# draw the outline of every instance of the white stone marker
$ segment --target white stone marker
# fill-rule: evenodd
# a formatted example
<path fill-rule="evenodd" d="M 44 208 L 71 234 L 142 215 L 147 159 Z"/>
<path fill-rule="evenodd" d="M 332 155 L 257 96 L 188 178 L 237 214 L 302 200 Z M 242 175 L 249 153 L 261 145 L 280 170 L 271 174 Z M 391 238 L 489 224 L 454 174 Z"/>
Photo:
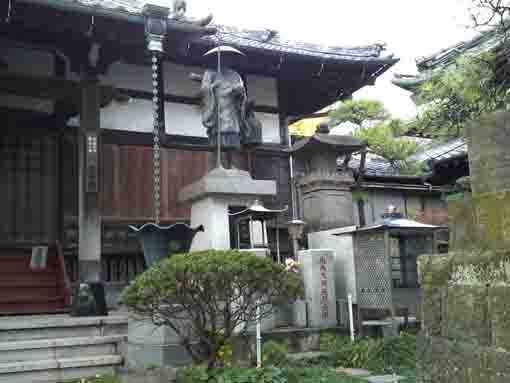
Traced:
<path fill-rule="evenodd" d="M 314 249 L 312 250 L 303 250 L 298 253 L 298 261 L 300 264 L 300 270 L 304 280 L 305 297 L 309 304 L 309 326 L 314 328 L 337 327 L 336 308 L 335 279 L 334 276 L 334 250 Z"/>

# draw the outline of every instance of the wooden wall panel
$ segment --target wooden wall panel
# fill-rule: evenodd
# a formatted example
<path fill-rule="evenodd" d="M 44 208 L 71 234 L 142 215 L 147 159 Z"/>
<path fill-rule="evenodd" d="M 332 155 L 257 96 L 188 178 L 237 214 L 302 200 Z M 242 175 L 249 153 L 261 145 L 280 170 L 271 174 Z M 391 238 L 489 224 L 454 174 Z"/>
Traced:
<path fill-rule="evenodd" d="M 284 153 L 278 150 L 265 150 L 261 149 L 255 151 L 252 155 L 252 174 L 254 179 L 269 180 L 273 180 L 277 182 L 277 195 L 273 197 L 264 198 L 264 205 L 268 208 L 277 209 L 281 209 L 288 205 L 290 213 L 291 209 L 291 195 L 290 182 L 289 163 L 288 156 Z M 290 214 L 280 214 L 281 224 L 285 223 L 289 220 Z"/>
<path fill-rule="evenodd" d="M 128 221 L 133 222 L 153 220 L 153 152 L 151 147 L 105 144 L 102 148 L 102 203 L 103 219 L 110 221 Z M 199 179 L 207 170 L 207 152 L 170 149 L 162 149 L 161 162 L 161 221 L 189 220 L 190 206 L 179 205 L 178 200 L 178 192 L 185 186 Z"/>
<path fill-rule="evenodd" d="M 0 229 L 0 240 L 7 241 L 52 241 L 58 239 L 57 222 L 57 203 L 58 139 L 55 133 L 41 127 L 37 129 L 30 129 L 8 130 L 1 135 L 0 144 L 0 213 L 2 211 Z"/>

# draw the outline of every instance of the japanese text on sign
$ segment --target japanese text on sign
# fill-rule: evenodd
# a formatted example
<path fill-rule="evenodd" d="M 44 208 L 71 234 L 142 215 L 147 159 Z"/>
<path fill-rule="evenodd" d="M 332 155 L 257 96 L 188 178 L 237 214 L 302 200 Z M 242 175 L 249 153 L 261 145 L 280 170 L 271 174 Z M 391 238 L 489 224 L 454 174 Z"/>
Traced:
<path fill-rule="evenodd" d="M 320 259 L 320 299 L 321 315 L 322 319 L 327 319 L 329 314 L 328 295 L 328 286 L 327 267 L 328 267 L 327 263 L 327 259 L 325 256 L 321 256 Z"/>

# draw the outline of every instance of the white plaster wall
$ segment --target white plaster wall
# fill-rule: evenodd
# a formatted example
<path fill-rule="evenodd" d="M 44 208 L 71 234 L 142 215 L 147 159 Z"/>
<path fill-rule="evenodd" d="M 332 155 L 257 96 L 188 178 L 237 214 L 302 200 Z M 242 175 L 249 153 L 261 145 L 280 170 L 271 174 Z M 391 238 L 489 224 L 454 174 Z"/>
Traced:
<path fill-rule="evenodd" d="M 257 118 L 261 121 L 262 125 L 262 137 L 264 143 L 280 143 L 280 134 L 279 115 L 275 114 L 265 113 L 261 113 L 257 112 L 255 114 Z"/>
<path fill-rule="evenodd" d="M 117 62 L 111 65 L 107 73 L 102 78 L 102 83 L 108 85 L 115 87 L 152 92 L 152 71 L 150 66 L 141 66 Z M 195 67 L 186 66 L 164 63 L 164 73 L 165 93 L 182 96 L 193 97 L 199 96 L 200 84 L 189 79 L 189 74 L 193 72 L 199 74 L 203 73 L 203 69 Z"/>
<path fill-rule="evenodd" d="M 101 128 L 106 129 L 121 130 L 143 132 L 152 132 L 153 125 L 152 102 L 149 100 L 137 99 L 133 99 L 128 103 L 124 104 L 113 102 L 106 107 L 101 109 Z M 197 105 L 193 105 L 173 103 L 165 103 L 165 115 L 166 133 L 198 137 L 207 137 L 206 130 L 202 125 L 200 107 Z M 279 120 L 277 115 L 262 113 L 257 113 L 257 116 L 261 121 L 263 125 L 263 138 L 264 142 L 280 142 L 279 133 Z M 79 125 L 79 118 L 70 122 L 71 125 Z"/>
<path fill-rule="evenodd" d="M 110 66 L 107 74 L 102 77 L 102 83 L 116 87 L 145 91 L 152 91 L 152 74 L 150 66 L 141 66 L 117 62 Z M 189 79 L 190 73 L 203 74 L 204 68 L 180 65 L 168 63 L 164 63 L 164 71 L 165 93 L 181 96 L 194 97 L 199 96 L 200 87 L 200 83 Z M 249 97 L 254 100 L 257 105 L 278 107 L 277 84 L 274 78 L 252 75 L 247 75 L 246 80 Z"/>
<path fill-rule="evenodd" d="M 101 127 L 108 129 L 148 132 L 152 131 L 152 106 L 150 100 L 134 99 L 128 105 L 113 103 L 102 110 L 101 115 Z M 166 133 L 200 137 L 206 137 L 206 130 L 202 125 L 199 105 L 194 105 L 171 103 L 165 103 Z M 150 92 L 152 91 L 151 68 L 147 66 L 141 66 L 117 62 L 110 66 L 108 72 L 101 80 L 103 84 L 115 87 Z M 165 92 L 172 95 L 191 97 L 199 97 L 200 84 L 189 79 L 189 73 L 203 74 L 203 68 L 194 67 L 164 63 Z M 277 91 L 276 80 L 268 77 L 248 75 L 246 79 L 248 86 L 249 97 L 255 100 L 257 105 L 272 106 L 277 107 Z M 267 143 L 280 143 L 279 115 L 270 113 L 256 113 L 257 118 L 261 121 L 263 129 L 263 141 Z"/>
<path fill-rule="evenodd" d="M 250 99 L 254 100 L 256 105 L 260 105 L 278 107 L 278 102 L 277 83 L 275 79 L 270 77 L 265 77 L 253 75 L 247 75 L 246 79 L 248 95 Z"/>
<path fill-rule="evenodd" d="M 343 228 L 311 233 L 308 233 L 309 249 L 321 249 L 328 248 L 334 251 L 335 268 L 334 272 L 335 280 L 336 295 L 337 299 L 347 299 L 347 294 L 352 294 L 353 303 L 357 302 L 355 269 L 354 260 L 354 255 L 353 234 L 348 232 L 341 235 L 332 235 L 351 230 L 356 227 L 350 227 L 348 228 Z"/>
<path fill-rule="evenodd" d="M 35 76 L 54 76 L 54 58 L 53 54 L 40 50 L 22 48 L 9 41 L 0 41 L 0 59 L 8 65 L 8 71 L 14 73 L 25 74 Z"/>
<path fill-rule="evenodd" d="M 142 132 L 152 132 L 153 125 L 152 103 L 150 100 L 132 99 L 128 104 L 121 104 L 114 102 L 101 110 L 101 128 L 106 129 L 122 130 Z M 198 106 L 194 105 L 171 103 L 165 103 L 165 115 L 166 133 L 192 136 L 205 137 L 206 133 L 205 129 L 202 125 L 200 111 Z"/>

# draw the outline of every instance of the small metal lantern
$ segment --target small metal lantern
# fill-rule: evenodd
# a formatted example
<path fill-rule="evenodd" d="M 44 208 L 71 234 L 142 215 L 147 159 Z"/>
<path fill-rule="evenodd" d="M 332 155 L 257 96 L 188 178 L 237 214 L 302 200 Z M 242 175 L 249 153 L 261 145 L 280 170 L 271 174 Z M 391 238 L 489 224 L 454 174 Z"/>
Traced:
<path fill-rule="evenodd" d="M 299 248 L 299 239 L 302 237 L 305 225 L 305 222 L 301 220 L 297 219 L 294 219 L 288 222 L 288 230 L 292 245 L 294 256 L 297 259 Z"/>
<path fill-rule="evenodd" d="M 170 256 L 177 253 L 185 253 L 189 251 L 193 239 L 197 232 L 205 230 L 202 225 L 196 228 L 192 228 L 186 224 L 182 223 L 166 226 L 161 226 L 154 223 L 147 223 L 140 227 L 130 226 L 130 229 L 136 232 L 139 241 L 142 247 L 146 264 L 148 268 L 156 262 L 163 258 Z"/>
<path fill-rule="evenodd" d="M 305 225 L 305 222 L 301 220 L 295 219 L 294 219 L 288 223 L 288 230 L 290 237 L 294 240 L 298 240 L 302 237 Z"/>

